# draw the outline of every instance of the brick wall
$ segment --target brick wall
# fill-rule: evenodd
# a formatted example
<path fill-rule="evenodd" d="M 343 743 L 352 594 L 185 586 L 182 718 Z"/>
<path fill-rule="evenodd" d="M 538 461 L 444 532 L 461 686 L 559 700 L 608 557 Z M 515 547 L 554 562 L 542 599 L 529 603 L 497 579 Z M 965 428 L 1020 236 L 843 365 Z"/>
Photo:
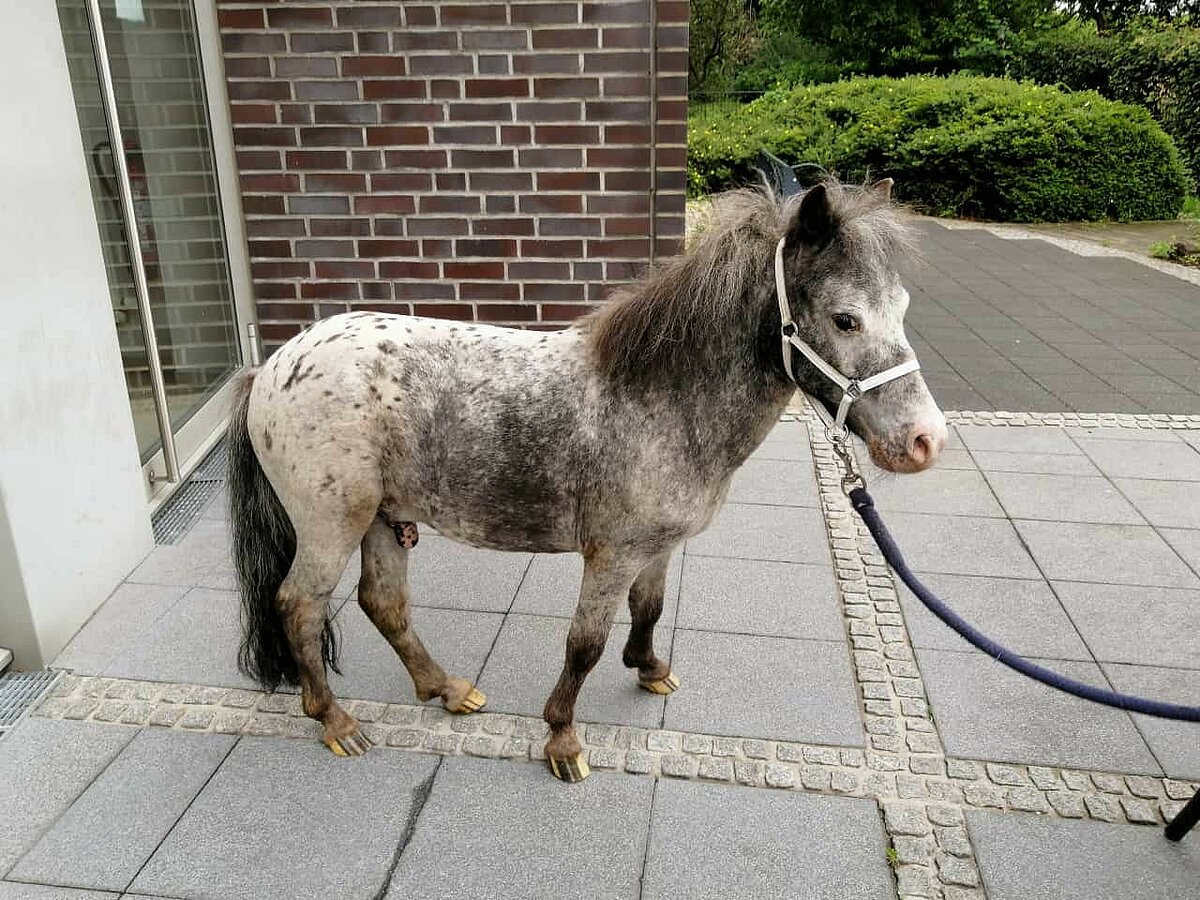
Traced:
<path fill-rule="evenodd" d="M 510 2 L 351 2 L 217 0 L 261 331 L 267 345 L 277 344 L 315 318 L 353 309 L 369 309 L 533 327 L 560 327 L 602 301 L 609 287 L 637 276 L 654 257 L 678 253 L 683 234 L 688 0 L 514 0 Z"/>

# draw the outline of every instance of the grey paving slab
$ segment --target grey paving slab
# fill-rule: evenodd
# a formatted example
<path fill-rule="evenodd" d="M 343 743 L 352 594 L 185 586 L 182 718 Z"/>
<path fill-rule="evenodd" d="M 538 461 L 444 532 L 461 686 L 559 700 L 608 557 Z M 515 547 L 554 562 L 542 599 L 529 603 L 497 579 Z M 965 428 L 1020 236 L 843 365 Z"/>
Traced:
<path fill-rule="evenodd" d="M 435 757 L 375 751 L 354 759 L 337 758 L 318 742 L 243 737 L 131 885 L 131 892 L 195 898 L 252 898 L 256 900 L 375 896 L 382 888 L 421 786 L 434 773 Z"/>
<path fill-rule="evenodd" d="M 977 470 L 977 466 L 970 453 L 962 448 L 944 448 L 942 453 L 937 462 L 937 469 Z"/>
<path fill-rule="evenodd" d="M 1146 526 L 1018 521 L 1015 525 L 1047 577 L 1052 580 L 1086 581 L 1173 587 L 1200 587 L 1200 581 L 1152 528 Z"/>
<path fill-rule="evenodd" d="M 495 712 L 507 712 L 540 717 L 545 703 L 562 670 L 570 619 L 510 614 L 506 619 L 483 671 L 479 686 L 488 696 L 488 710 Z M 603 656 L 589 675 L 581 691 L 575 715 L 579 721 L 659 727 L 662 716 L 664 698 L 637 688 L 636 672 L 623 667 L 621 654 L 629 632 L 628 626 L 614 625 Z M 670 659 L 671 626 L 667 623 L 655 629 L 655 650 L 661 658 Z M 690 673 L 676 671 L 686 685 Z"/>
<path fill-rule="evenodd" d="M 114 893 L 44 885 L 35 885 L 4 881 L 0 881 L 0 900 L 107 900 L 120 896 Z"/>
<path fill-rule="evenodd" d="M 1036 816 L 967 810 L 968 827 L 989 900 L 1079 900 L 1083 898 L 1153 898 L 1157 900 L 1189 900 L 1195 896 L 1200 877 L 1200 841 L 1169 843 L 1158 829 L 1095 822 L 1040 818 Z"/>
<path fill-rule="evenodd" d="M 239 599 L 235 593 L 198 588 L 189 592 L 169 610 L 128 642 L 123 650 L 105 664 L 103 674 L 127 678 L 249 688 L 257 686 L 237 670 L 236 656 L 241 637 Z"/>
<path fill-rule="evenodd" d="M 799 422 L 782 422 L 773 427 L 767 437 L 752 455 L 750 459 L 788 460 L 792 461 L 811 460 L 811 454 L 806 426 Z"/>
<path fill-rule="evenodd" d="M 410 555 L 409 574 L 412 602 L 419 605 L 468 610 L 505 612 L 509 609 L 531 559 L 529 553 L 507 553 L 477 549 L 434 535 L 423 533 L 419 544 Z"/>
<path fill-rule="evenodd" d="M 1159 528 L 1159 532 L 1181 558 L 1195 571 L 1200 572 L 1200 530 L 1194 529 L 1181 529 Z"/>
<path fill-rule="evenodd" d="M 1115 480 L 1115 484 L 1130 501 L 1154 526 L 1200 529 L 1200 482 L 1146 480 L 1120 478 Z"/>
<path fill-rule="evenodd" d="M 812 461 L 804 460 L 798 462 L 783 460 L 752 458 L 746 461 L 733 477 L 728 496 L 729 502 L 767 505 L 820 507 L 820 503 Z"/>
<path fill-rule="evenodd" d="M 1062 431 L 1078 441 L 1096 440 L 1134 442 L 1161 442 L 1165 443 L 1180 442 L 1184 440 L 1179 433 L 1165 429 L 1150 429 L 1111 427 L 1063 426 Z"/>
<path fill-rule="evenodd" d="M 939 466 L 917 476 L 885 476 L 871 480 L 870 489 L 879 510 L 966 516 L 1003 517 L 1004 513 L 985 479 L 978 471 L 946 469 Z"/>
<path fill-rule="evenodd" d="M 774 636 L 834 640 L 844 639 L 845 631 L 831 568 L 827 566 L 688 556 L 684 566 L 677 625 L 681 628 Z"/>
<path fill-rule="evenodd" d="M 655 796 L 642 896 L 646 900 L 673 900 L 684 896 L 696 900 L 756 900 L 767 897 L 786 897 L 795 900 L 827 900 L 835 897 L 861 900 L 894 898 L 894 880 L 886 861 L 886 840 L 874 802 L 780 792 L 750 791 L 734 787 L 663 779 L 659 782 Z"/>
<path fill-rule="evenodd" d="M 195 586 L 216 568 L 228 564 L 230 557 L 230 541 L 228 527 L 224 522 L 201 519 L 197 521 L 178 544 L 156 546 L 142 563 L 129 575 L 127 580 L 134 583 Z"/>
<path fill-rule="evenodd" d="M 69 669 L 85 674 L 99 673 L 113 656 L 121 651 L 137 634 L 164 614 L 188 591 L 188 587 L 126 583 L 119 586 L 53 661 L 53 667 Z"/>
<path fill-rule="evenodd" d="M 345 698 L 366 699 L 392 703 L 418 703 L 410 677 L 393 649 L 361 610 L 356 602 L 346 604 L 336 617 L 342 636 L 340 664 L 343 674 L 330 673 L 330 685 L 335 695 Z M 471 612 L 414 606 L 410 611 L 413 628 L 431 655 L 447 672 L 473 681 L 477 679 L 503 621 L 503 616 L 496 613 Z"/>
<path fill-rule="evenodd" d="M 1179 441 L 1166 442 L 1158 441 L 1102 440 L 1080 438 L 1078 444 L 1107 476 L 1117 478 L 1168 479 L 1174 481 L 1200 481 L 1200 452 L 1185 442 Z"/>
<path fill-rule="evenodd" d="M 1013 452 L 999 451 L 975 451 L 974 459 L 980 469 L 986 472 L 1023 472 L 1041 474 L 1087 476 L 1094 476 L 1102 474 L 1089 459 L 1082 455 L 1057 454 L 1030 452 L 1022 452 L 1018 450 Z"/>
<path fill-rule="evenodd" d="M 1054 589 L 1094 655 L 1100 661 L 1152 664 L 1200 669 L 1200 590 L 1192 590 L 1064 582 L 1054 582 Z"/>
<path fill-rule="evenodd" d="M 685 550 L 687 554 L 826 564 L 830 563 L 826 527 L 820 510 L 811 508 L 771 507 L 729 503 L 721 511 L 706 531 L 688 541 Z"/>
<path fill-rule="evenodd" d="M 1152 665 L 1135 665 L 1104 663 L 1103 668 L 1114 689 L 1124 692 L 1165 702 L 1194 706 L 1200 705 L 1200 671 L 1193 669 L 1166 668 Z M 1135 723 L 1166 774 L 1173 777 L 1200 781 L 1200 743 L 1197 739 L 1197 724 L 1189 722 L 1176 721 L 1141 715 L 1133 715 Z"/>
<path fill-rule="evenodd" d="M 0 829 L 0 872 L 6 872 L 106 767 L 136 733 L 134 729 L 118 726 L 105 726 L 82 722 L 28 718 L 0 739 L 0 810 L 4 811 L 6 826 Z"/>
<path fill-rule="evenodd" d="M 668 698 L 664 726 L 674 730 L 781 740 L 801 740 L 844 745 L 862 745 L 863 737 L 855 685 L 845 643 L 681 630 L 676 631 L 672 667 L 682 680 L 682 687 Z"/>
<path fill-rule="evenodd" d="M 564 617 L 572 617 L 578 601 L 583 569 L 583 557 L 574 553 L 557 554 L 535 554 L 518 592 L 512 607 L 513 612 Z M 681 548 L 673 554 L 667 573 L 661 622 L 674 621 L 683 553 Z M 628 603 L 622 603 L 618 609 L 616 622 L 630 622 Z"/>
<path fill-rule="evenodd" d="M 1034 426 L 1015 428 L 1006 428 L 987 425 L 958 425 L 954 428 L 959 434 L 967 448 L 973 451 L 1024 452 L 1081 455 L 1082 451 L 1060 427 Z"/>
<path fill-rule="evenodd" d="M 1091 658 L 1089 651 L 1049 585 L 1041 579 L 1029 580 L 1002 578 L 918 573 L 921 580 L 970 623 L 989 636 L 1022 655 L 1086 660 Z M 965 640 L 934 616 L 902 583 L 898 582 L 905 621 L 914 646 L 964 652 L 969 646 Z"/>
<path fill-rule="evenodd" d="M 1018 578 L 1039 578 L 1040 573 L 1024 548 L 1011 523 L 1005 520 L 895 512 L 887 512 L 885 521 L 910 566 L 916 571 L 971 575 L 993 575 L 999 573 Z"/>
<path fill-rule="evenodd" d="M 12 880 L 119 891 L 125 889 L 228 753 L 236 740 L 233 736 L 187 733 L 169 730 L 147 729 L 140 732 L 6 876 Z"/>
<path fill-rule="evenodd" d="M 925 686 L 947 753 L 971 758 L 1153 774 L 1160 768 L 1127 713 L 1074 697 L 1031 680 L 976 651 L 958 653 L 917 648 L 917 655 Z M 1093 685 L 1107 686 L 1100 668 L 1093 662 L 1038 659 L 1039 663 L 1067 676 Z"/>
<path fill-rule="evenodd" d="M 1145 524 L 1145 519 L 1111 482 L 1104 477 L 1002 472 L 988 473 L 987 480 L 1011 518 L 1055 521 L 1124 524 Z"/>
<path fill-rule="evenodd" d="M 578 785 L 565 785 L 552 778 L 543 766 L 518 765 L 450 757 L 443 762 L 413 834 L 396 867 L 386 897 L 397 900 L 421 896 L 462 900 L 570 898 L 638 898 L 654 782 L 649 779 L 597 773 Z"/>

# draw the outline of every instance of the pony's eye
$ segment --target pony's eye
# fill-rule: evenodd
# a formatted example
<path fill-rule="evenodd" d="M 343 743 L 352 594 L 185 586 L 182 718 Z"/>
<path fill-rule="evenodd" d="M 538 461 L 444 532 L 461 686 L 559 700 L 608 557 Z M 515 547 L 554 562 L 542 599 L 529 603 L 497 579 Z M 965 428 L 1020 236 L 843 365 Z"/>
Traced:
<path fill-rule="evenodd" d="M 861 327 L 858 321 L 854 316 L 847 314 L 835 314 L 832 318 L 835 325 L 839 331 L 849 333 L 858 331 Z"/>

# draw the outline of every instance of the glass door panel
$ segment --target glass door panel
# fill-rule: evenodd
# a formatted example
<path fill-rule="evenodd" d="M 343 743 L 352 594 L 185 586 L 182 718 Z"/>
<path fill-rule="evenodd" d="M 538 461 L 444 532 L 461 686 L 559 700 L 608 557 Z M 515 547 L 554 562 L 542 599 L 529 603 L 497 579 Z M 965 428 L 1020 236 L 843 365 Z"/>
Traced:
<path fill-rule="evenodd" d="M 131 405 L 143 464 L 151 461 L 163 448 L 163 423 L 175 437 L 242 365 L 241 351 L 197 31 L 191 0 L 57 0 L 93 195 Z M 147 311 L 153 324 L 156 358 L 151 359 L 145 334 Z M 103 34 L 94 33 L 94 15 L 98 11 Z M 156 366 L 161 374 L 161 393 L 155 390 Z M 114 132 L 119 132 L 121 147 L 114 153 Z M 139 288 L 146 292 L 145 303 L 139 302 Z M 185 459 L 189 448 L 181 446 L 179 456 Z M 115 109 L 116 129 L 108 116 Z"/>

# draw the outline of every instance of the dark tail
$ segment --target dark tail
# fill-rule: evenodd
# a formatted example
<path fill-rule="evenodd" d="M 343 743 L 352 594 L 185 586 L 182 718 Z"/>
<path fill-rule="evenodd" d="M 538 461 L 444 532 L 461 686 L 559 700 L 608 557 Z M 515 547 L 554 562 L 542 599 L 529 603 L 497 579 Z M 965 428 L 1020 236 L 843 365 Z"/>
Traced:
<path fill-rule="evenodd" d="M 239 377 L 227 439 L 229 456 L 228 487 L 233 540 L 233 552 L 241 596 L 243 635 L 238 658 L 239 669 L 272 691 L 282 684 L 298 684 L 299 674 L 276 603 L 279 588 L 290 569 L 296 553 L 295 531 L 279 499 L 260 466 L 247 430 L 248 403 L 257 370 L 251 370 Z M 331 624 L 327 619 L 322 636 L 322 654 L 326 663 L 337 672 L 338 641 Z"/>

